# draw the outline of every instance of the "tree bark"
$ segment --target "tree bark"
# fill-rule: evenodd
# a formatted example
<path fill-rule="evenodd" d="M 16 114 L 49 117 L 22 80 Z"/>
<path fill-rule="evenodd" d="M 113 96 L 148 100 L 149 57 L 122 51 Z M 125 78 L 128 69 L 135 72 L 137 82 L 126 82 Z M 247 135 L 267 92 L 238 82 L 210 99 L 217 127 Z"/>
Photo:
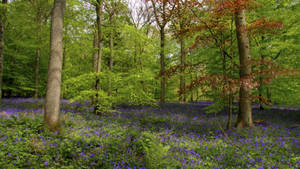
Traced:
<path fill-rule="evenodd" d="M 66 0 L 55 0 L 54 5 L 52 11 L 51 25 L 50 40 L 50 53 L 48 73 L 47 87 L 46 96 L 45 109 L 44 120 L 47 127 L 52 131 L 56 131 L 60 129 L 60 120 L 59 116 L 60 106 L 61 79 L 62 64 L 63 48 L 63 27 L 64 11 L 66 3 Z"/>
<path fill-rule="evenodd" d="M 103 0 L 97 0 L 96 9 L 97 18 L 97 22 L 98 44 L 98 49 L 97 64 L 96 73 L 100 73 L 101 72 L 102 54 L 103 41 L 102 32 L 102 17 L 103 13 L 102 9 L 103 5 Z M 95 99 L 94 112 L 97 113 L 98 113 L 99 109 L 99 105 L 98 107 L 99 101 L 99 97 L 97 93 Z M 96 78 L 96 84 L 95 88 L 97 92 L 100 90 L 100 78 Z"/>
<path fill-rule="evenodd" d="M 3 69 L 4 55 L 4 51 L 5 43 L 4 38 L 5 28 L 6 16 L 6 12 L 7 10 L 5 9 L 0 12 L 0 104 L 2 99 L 2 94 L 3 78 Z M 4 5 L 7 4 L 7 0 L 2 0 L 2 4 Z"/>
<path fill-rule="evenodd" d="M 237 121 L 236 126 L 238 128 L 246 127 L 246 126 L 250 127 L 253 126 L 252 115 L 252 107 L 251 103 L 250 94 L 251 90 L 249 85 L 250 81 L 251 68 L 250 59 L 251 58 L 250 53 L 250 45 L 248 37 L 246 21 L 245 9 L 237 9 L 239 10 L 235 12 L 235 17 L 236 33 L 239 52 L 240 68 L 240 78 L 241 80 L 239 96 L 239 112 Z"/>
<path fill-rule="evenodd" d="M 160 29 L 160 48 L 161 46 L 160 51 L 160 70 L 163 74 L 165 71 L 165 56 L 164 52 L 165 46 L 165 29 L 163 25 Z M 162 75 L 161 80 L 161 90 L 160 103 L 163 104 L 165 103 L 165 91 L 166 83 L 166 79 L 165 75 Z"/>

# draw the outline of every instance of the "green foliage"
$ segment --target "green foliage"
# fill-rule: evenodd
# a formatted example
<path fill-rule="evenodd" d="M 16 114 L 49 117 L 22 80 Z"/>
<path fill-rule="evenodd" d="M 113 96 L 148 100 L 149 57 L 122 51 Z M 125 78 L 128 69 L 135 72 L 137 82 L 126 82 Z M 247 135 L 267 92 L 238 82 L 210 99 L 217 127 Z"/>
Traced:
<path fill-rule="evenodd" d="M 145 25 L 141 28 L 135 26 L 129 15 L 132 9 L 128 8 L 126 3 L 122 1 L 109 1 L 105 2 L 102 31 L 103 35 L 103 44 L 102 73 L 98 75 L 93 74 L 93 55 L 97 50 L 93 45 L 95 30 L 95 12 L 94 1 L 71 0 L 67 2 L 64 24 L 63 52 L 64 58 L 62 77 L 63 86 L 62 97 L 76 101 L 90 100 L 96 93 L 103 98 L 99 106 L 106 109 L 117 104 L 144 105 L 154 105 L 160 97 L 160 79 L 158 75 L 160 70 L 159 61 L 159 31 L 153 25 Z M 8 8 L 5 38 L 5 49 L 3 83 L 4 96 L 8 97 L 17 96 L 24 96 L 29 97 L 33 95 L 35 87 L 34 81 L 35 75 L 35 60 L 37 47 L 41 49 L 40 66 L 39 72 L 40 80 L 38 87 L 41 97 L 45 96 L 47 75 L 47 69 L 49 50 L 49 39 L 50 13 L 52 1 L 33 0 L 29 1 L 19 0 L 7 3 Z M 251 54 L 253 59 L 258 59 L 263 56 L 267 59 L 271 59 L 274 63 L 289 69 L 300 69 L 298 62 L 300 49 L 299 44 L 299 12 L 300 6 L 297 0 L 276 1 L 272 0 L 260 1 L 261 7 L 247 12 L 247 20 L 249 24 L 255 20 L 261 18 L 282 22 L 283 27 L 274 31 L 252 34 L 250 35 L 251 47 Z M 211 39 L 211 33 L 215 33 L 215 36 L 220 37 L 227 43 L 224 47 L 226 52 L 234 57 L 232 61 L 234 65 L 233 70 L 230 70 L 231 58 L 226 56 L 226 73 L 228 77 L 239 78 L 238 69 L 239 62 L 238 57 L 238 51 L 235 44 L 234 23 L 231 16 L 224 16 L 219 22 L 225 25 L 224 30 L 215 30 L 211 31 L 204 29 L 194 32 L 188 32 L 184 34 L 186 54 L 185 59 L 186 63 L 191 64 L 201 63 L 199 67 L 188 68 L 183 73 L 186 85 L 190 84 L 196 76 L 210 74 L 223 75 L 222 59 L 218 44 L 211 41 L 192 50 L 186 50 L 194 45 L 199 37 Z M 271 101 L 277 104 L 284 104 L 295 105 L 299 102 L 298 77 L 284 77 L 275 80 L 270 84 L 262 84 L 262 91 L 263 97 L 267 97 L 267 89 L 271 91 Z M 165 47 L 166 63 L 166 69 L 179 64 L 180 52 L 180 46 L 178 40 L 177 20 L 173 17 L 174 28 L 167 29 L 175 34 L 167 34 Z M 227 102 L 227 97 L 220 98 L 223 86 L 219 85 L 216 89 L 211 89 L 200 93 L 198 88 L 185 93 L 187 100 L 213 100 L 218 103 Z M 180 72 L 175 74 L 177 75 L 167 79 L 166 98 L 168 102 L 178 101 L 179 79 Z M 111 31 L 113 35 L 113 52 L 114 58 L 113 71 L 109 72 L 109 59 L 110 55 L 109 40 Z M 201 25 L 187 9 L 179 19 L 191 19 L 191 25 L 186 28 Z M 39 11 L 42 18 L 41 29 L 41 39 L 37 40 L 37 32 L 39 25 L 37 21 L 37 15 Z M 101 78 L 101 88 L 98 92 L 93 89 L 96 75 Z M 194 14 L 203 13 L 202 17 L 209 21 L 211 16 L 203 11 L 198 11 Z M 108 97 L 109 79 L 111 80 L 112 90 L 112 95 Z M 218 104 L 213 108 L 215 112 L 220 110 L 222 104 Z M 256 97 L 259 93 L 254 89 L 253 93 Z M 200 87 L 208 90 L 208 85 Z M 234 93 L 235 101 L 238 93 Z"/>
<path fill-rule="evenodd" d="M 125 104 L 128 105 L 156 105 L 155 101 L 153 98 L 153 93 L 154 88 L 149 81 L 151 82 L 151 74 L 144 74 L 150 72 L 135 73 L 137 74 L 129 73 L 122 73 L 116 74 L 108 72 L 103 72 L 101 73 L 89 73 L 85 74 L 69 79 L 64 82 L 64 88 L 65 97 L 71 98 L 71 101 L 78 101 L 82 102 L 90 99 L 97 96 L 100 101 L 96 102 L 99 110 L 103 112 L 108 111 L 113 106 Z M 92 87 L 96 83 L 96 79 L 100 79 L 102 86 L 101 90 L 97 91 Z M 107 89 L 110 78 L 112 84 L 112 95 L 108 97 Z M 148 76 L 150 78 L 144 78 Z"/>
<path fill-rule="evenodd" d="M 141 135 L 141 136 L 137 143 L 138 145 L 139 143 L 142 148 L 142 149 L 145 154 L 146 167 L 152 169 L 160 168 L 164 168 L 167 167 L 169 162 L 167 158 L 169 147 L 167 146 L 165 146 L 161 143 L 159 141 L 156 137 L 156 136 L 149 132 L 143 132 Z"/>

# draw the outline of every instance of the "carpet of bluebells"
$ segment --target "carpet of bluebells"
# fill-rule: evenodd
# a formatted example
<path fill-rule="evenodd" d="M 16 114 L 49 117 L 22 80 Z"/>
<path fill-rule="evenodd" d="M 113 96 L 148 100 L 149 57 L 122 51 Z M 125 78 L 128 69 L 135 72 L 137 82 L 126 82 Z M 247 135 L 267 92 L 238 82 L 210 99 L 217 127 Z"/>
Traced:
<path fill-rule="evenodd" d="M 226 113 L 212 114 L 206 114 L 205 107 L 211 103 L 205 102 L 190 104 L 167 104 L 164 108 L 142 107 L 119 107 L 116 112 L 110 113 L 100 116 L 94 115 L 88 103 L 70 103 L 66 100 L 62 100 L 61 115 L 63 129 L 61 133 L 51 133 L 43 126 L 43 106 L 44 100 L 22 99 L 3 99 L 0 109 L 0 168 L 12 169 L 19 168 L 63 168 L 67 169 L 90 168 L 116 169 L 120 168 L 175 169 L 195 168 L 199 169 L 214 168 L 230 168 L 289 169 L 300 168 L 300 150 L 299 146 L 300 136 L 300 128 L 292 126 L 300 123 L 300 110 L 281 108 L 274 108 L 262 111 L 253 109 L 253 118 L 265 121 L 252 128 L 244 129 L 223 130 L 221 126 L 225 126 L 227 118 Z"/>

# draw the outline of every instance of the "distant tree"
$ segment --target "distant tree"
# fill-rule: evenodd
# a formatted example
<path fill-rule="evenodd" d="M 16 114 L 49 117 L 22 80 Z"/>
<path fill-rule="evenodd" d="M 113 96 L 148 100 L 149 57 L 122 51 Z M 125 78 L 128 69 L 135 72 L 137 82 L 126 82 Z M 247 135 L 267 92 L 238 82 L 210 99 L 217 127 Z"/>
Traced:
<path fill-rule="evenodd" d="M 61 80 L 63 49 L 63 28 L 64 12 L 66 0 L 55 0 L 52 11 L 51 19 L 50 42 L 50 55 L 48 72 L 47 89 L 46 93 L 45 112 L 44 119 L 46 126 L 52 131 L 57 131 L 60 127 L 60 120 L 59 116 L 60 108 L 60 100 L 61 84 Z"/>
<path fill-rule="evenodd" d="M 156 23 L 159 28 L 160 34 L 160 72 L 165 72 L 165 30 L 166 26 L 170 21 L 172 14 L 172 10 L 174 9 L 174 5 L 172 5 L 171 1 L 167 0 L 151 0 L 151 3 L 154 14 L 155 19 Z M 165 103 L 166 83 L 166 78 L 163 74 L 163 76 L 161 76 L 161 90 L 160 103 Z"/>
<path fill-rule="evenodd" d="M 3 69 L 4 53 L 5 44 L 4 39 L 5 28 L 6 16 L 6 8 L 7 0 L 2 0 L 2 3 L 0 7 L 1 11 L 0 12 L 0 104 L 1 102 L 2 98 L 2 94 L 3 78 Z"/>
<path fill-rule="evenodd" d="M 109 49 L 110 53 L 109 58 L 109 70 L 111 74 L 113 72 L 114 56 L 114 33 L 116 25 L 116 18 L 119 14 L 124 13 L 125 13 L 125 9 L 126 9 L 121 0 L 109 0 L 104 3 L 104 8 L 108 15 L 109 33 Z M 112 92 L 112 83 L 111 76 L 109 76 L 108 92 L 108 96 L 111 96 Z"/>
<path fill-rule="evenodd" d="M 98 55 L 96 60 L 94 61 L 97 66 L 95 71 L 96 73 L 100 73 L 101 72 L 102 56 L 103 39 L 102 30 L 102 26 L 103 8 L 103 0 L 97 0 L 95 6 L 96 4 L 96 13 L 97 19 L 96 17 L 97 29 L 97 41 L 98 49 L 97 53 Z M 99 99 L 98 93 L 97 93 L 95 99 L 95 104 L 94 109 L 95 113 L 98 113 L 99 109 L 99 105 L 98 105 L 100 100 Z M 97 92 L 101 89 L 100 88 L 100 78 L 97 78 L 95 88 Z"/>
<path fill-rule="evenodd" d="M 185 61 L 185 56 L 187 52 L 186 43 L 187 34 L 190 33 L 186 30 L 191 26 L 192 19 L 191 18 L 191 12 L 188 8 L 188 3 L 187 1 L 175 0 L 173 2 L 175 6 L 174 10 L 173 8 L 173 13 L 171 21 L 171 29 L 173 33 L 175 38 L 178 40 L 180 47 L 179 61 L 180 63 L 179 90 L 184 92 L 185 84 L 185 77 L 184 73 Z M 180 94 L 179 97 L 179 101 L 184 102 L 186 101 L 186 95 L 184 94 Z M 191 91 L 191 100 L 193 100 L 193 94 Z M 191 75 L 192 77 L 192 72 Z"/>
<path fill-rule="evenodd" d="M 40 68 L 41 47 L 41 43 L 42 39 L 41 35 L 42 29 L 43 24 L 46 23 L 50 13 L 48 8 L 49 0 L 31 0 L 29 1 L 31 6 L 34 11 L 35 15 L 36 31 L 36 56 L 35 61 L 36 59 L 35 68 L 35 79 L 34 94 L 34 98 L 37 98 L 39 94 L 39 86 L 40 78 L 39 74 Z"/>

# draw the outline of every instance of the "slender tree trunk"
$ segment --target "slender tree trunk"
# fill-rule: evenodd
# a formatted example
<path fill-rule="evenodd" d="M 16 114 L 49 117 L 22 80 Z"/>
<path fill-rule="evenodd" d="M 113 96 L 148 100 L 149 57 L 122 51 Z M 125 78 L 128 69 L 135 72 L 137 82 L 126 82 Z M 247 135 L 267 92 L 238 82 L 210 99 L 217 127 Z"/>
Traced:
<path fill-rule="evenodd" d="M 101 72 L 102 54 L 103 41 L 102 32 L 102 17 L 103 13 L 102 8 L 103 4 L 103 0 L 97 0 L 96 10 L 97 18 L 97 24 L 98 42 L 98 49 L 97 64 L 96 73 L 100 73 Z M 94 110 L 96 114 L 99 113 L 99 107 L 98 105 L 100 100 L 98 94 L 96 94 L 95 101 L 95 103 Z M 95 88 L 97 92 L 100 90 L 100 78 L 96 78 L 96 84 Z"/>
<path fill-rule="evenodd" d="M 39 44 L 41 43 L 41 33 L 42 21 L 41 12 L 42 11 L 38 10 L 36 18 L 37 24 L 37 32 L 36 37 L 37 41 L 36 58 L 35 75 L 35 87 L 34 98 L 37 98 L 38 96 L 38 91 L 39 93 L 38 89 L 40 77 L 39 76 L 40 62 L 41 48 Z"/>
<path fill-rule="evenodd" d="M 183 91 L 185 88 L 185 79 L 183 74 L 184 72 L 185 57 L 185 53 L 184 49 L 185 47 L 185 43 L 183 38 L 180 38 L 180 48 L 181 52 L 180 57 L 180 64 L 181 68 L 180 73 L 180 91 Z M 185 94 L 180 94 L 179 96 L 179 100 L 180 102 L 184 102 L 186 101 L 186 97 Z"/>
<path fill-rule="evenodd" d="M 231 88 L 230 90 L 229 98 L 228 102 L 229 100 L 228 106 L 229 104 L 228 111 L 229 111 L 228 114 L 227 129 L 230 129 L 231 127 L 232 121 L 233 107 L 233 94 Z"/>
<path fill-rule="evenodd" d="M 66 87 L 63 85 L 65 78 L 64 73 L 65 67 L 66 69 L 67 51 L 67 47 L 68 41 L 66 40 L 64 41 L 63 42 L 63 56 L 62 71 L 62 81 L 61 79 L 62 83 L 61 81 L 63 87 Z M 64 94 L 65 88 L 63 88 L 61 94 L 61 98 L 64 98 Z M 68 31 L 66 30 L 65 30 L 66 32 Z"/>
<path fill-rule="evenodd" d="M 231 128 L 232 118 L 232 108 L 233 96 L 231 87 L 231 83 L 229 82 L 228 82 L 226 68 L 226 58 L 224 48 L 225 45 L 223 39 L 223 34 L 222 37 L 222 41 L 220 49 L 221 53 L 222 61 L 222 67 L 224 83 L 223 90 L 223 96 L 226 102 L 228 98 L 228 108 L 225 104 L 224 107 L 225 113 L 227 109 L 228 111 L 228 116 L 227 125 L 227 129 L 229 129 Z M 227 83 L 229 83 L 229 95 L 227 95 L 226 88 L 224 87 L 228 84 Z M 232 58 L 231 60 L 231 64 L 233 64 L 232 62 Z"/>
<path fill-rule="evenodd" d="M 233 97 L 232 84 L 229 80 L 229 93 L 228 112 L 229 110 L 228 114 L 227 129 L 230 129 L 231 127 L 232 122 L 233 106 Z M 232 57 L 230 61 L 231 61 L 230 66 L 230 76 L 233 77 L 234 64 L 233 61 L 234 54 L 232 51 Z"/>
<path fill-rule="evenodd" d="M 97 29 L 98 35 L 98 51 L 97 64 L 97 68 L 96 72 L 98 73 L 101 72 L 102 55 L 103 40 L 102 33 L 102 17 L 103 13 L 102 9 L 103 1 L 101 0 L 97 0 L 97 8 L 96 6 L 97 14 L 97 27 L 98 31 Z M 98 88 L 100 84 L 100 80 L 99 83 L 97 84 Z"/>
<path fill-rule="evenodd" d="M 113 34 L 112 23 L 113 25 L 112 21 L 112 17 L 110 17 L 110 22 L 111 26 L 110 33 L 110 37 L 109 46 L 110 50 L 110 54 L 109 69 L 111 74 L 113 70 L 113 61 L 114 57 L 113 52 L 113 36 L 114 36 Z M 108 92 L 108 96 L 111 96 L 112 88 L 111 76 L 109 76 L 109 85 Z"/>
<path fill-rule="evenodd" d="M 0 12 L 0 104 L 2 99 L 2 94 L 3 78 L 3 70 L 4 54 L 4 49 L 5 45 L 4 36 L 5 30 L 6 14 L 6 9 L 5 9 Z M 2 0 L 2 4 L 7 4 L 7 0 Z"/>
<path fill-rule="evenodd" d="M 260 74 L 259 81 L 260 85 L 258 89 L 259 95 L 259 108 L 260 110 L 264 110 L 262 96 L 263 98 L 263 93 L 262 95 L 263 89 L 263 85 L 262 87 L 263 79 L 262 74 Z M 263 60 L 263 56 L 261 56 L 262 61 Z"/>
<path fill-rule="evenodd" d="M 247 83 L 250 83 L 251 66 L 250 61 L 250 45 L 248 37 L 247 28 L 246 22 L 245 9 L 237 9 L 239 10 L 235 12 L 235 18 L 236 30 L 238 46 L 239 51 L 240 67 L 240 75 L 241 83 L 239 95 L 239 112 L 237 121 L 236 126 L 237 128 L 241 128 L 247 126 L 253 126 L 252 115 L 252 108 L 250 96 L 251 89 Z"/>
<path fill-rule="evenodd" d="M 98 45 L 99 47 L 98 42 L 98 35 L 96 30 L 94 34 L 93 46 L 94 50 L 93 57 L 93 66 L 95 73 L 97 70 L 98 55 Z"/>
<path fill-rule="evenodd" d="M 98 53 L 98 48 L 97 50 L 98 46 L 98 35 L 96 30 L 94 34 L 93 46 L 94 50 L 93 57 L 93 64 L 94 72 L 98 71 L 97 70 Z M 95 102 L 95 96 L 92 96 L 91 102 L 93 106 Z M 96 90 L 96 86 L 94 82 L 92 87 L 95 91 Z"/>
<path fill-rule="evenodd" d="M 228 81 L 229 87 L 228 110 L 228 115 L 227 126 L 227 130 L 229 130 L 231 128 L 232 124 L 233 106 L 233 101 L 234 97 L 232 89 L 232 82 L 230 81 Z M 230 46 L 231 50 L 230 67 L 230 75 L 231 79 L 233 77 L 234 67 L 234 57 L 233 40 L 233 33 L 234 35 L 233 29 L 234 17 L 233 15 L 231 21 L 230 38 Z"/>
<path fill-rule="evenodd" d="M 163 74 L 165 70 L 165 56 L 164 52 L 165 48 L 165 29 L 163 25 L 160 29 L 160 44 L 161 48 L 160 49 L 160 66 L 161 66 L 160 70 Z M 165 93 L 166 83 L 166 79 L 165 75 L 162 75 L 161 80 L 161 90 L 160 103 L 163 104 L 165 103 Z"/>
<path fill-rule="evenodd" d="M 225 86 L 226 86 L 228 82 L 227 78 L 226 67 L 226 57 L 224 51 L 224 44 L 225 46 L 223 39 L 222 41 L 221 48 L 220 48 L 222 60 L 223 77 L 224 81 L 223 92 L 223 96 L 226 102 L 228 98 L 228 107 L 226 106 L 227 104 L 224 104 L 224 108 L 225 114 L 228 109 L 228 113 L 227 128 L 228 130 L 231 126 L 232 120 L 232 96 L 231 88 L 229 87 L 230 89 L 229 94 L 230 92 L 229 97 L 227 94 Z"/>
<path fill-rule="evenodd" d="M 228 117 L 227 126 L 227 130 L 231 128 L 232 123 L 233 107 L 233 97 L 232 84 L 229 80 L 229 93 L 228 108 Z M 230 76 L 233 77 L 233 68 L 234 70 L 233 58 L 232 59 L 231 57 L 230 70 Z M 233 55 L 232 53 L 232 58 L 233 56 Z"/>
<path fill-rule="evenodd" d="M 51 131 L 55 131 L 60 129 L 60 120 L 59 116 L 60 106 L 61 79 L 62 64 L 63 46 L 63 26 L 64 12 L 66 0 L 55 0 L 54 5 L 52 11 L 51 25 L 50 40 L 50 53 L 48 73 L 47 88 L 46 94 L 45 111 L 44 120 L 46 125 Z"/>
<path fill-rule="evenodd" d="M 194 102 L 194 95 L 193 90 L 191 90 L 190 101 L 190 102 Z M 193 80 L 193 75 L 191 71 L 190 75 L 191 83 Z"/>
<path fill-rule="evenodd" d="M 40 47 L 38 47 L 38 49 L 36 51 L 36 60 L 35 75 L 35 89 L 34 98 L 38 98 L 38 93 L 39 79 L 40 79 L 39 75 L 39 71 L 40 57 Z"/>
<path fill-rule="evenodd" d="M 263 93 L 262 95 L 263 89 L 263 85 L 262 87 L 263 83 L 263 75 L 261 71 L 259 78 L 260 85 L 258 91 L 259 89 L 259 108 L 260 110 L 264 110 L 262 96 L 263 98 Z M 260 65 L 260 69 L 262 72 L 264 61 L 264 56 L 265 55 L 261 54 L 261 64 L 263 65 Z M 262 41 L 264 41 L 264 36 L 262 36 Z"/>
<path fill-rule="evenodd" d="M 270 87 L 267 87 L 266 90 L 268 102 L 272 103 L 271 96 L 271 94 Z"/>

